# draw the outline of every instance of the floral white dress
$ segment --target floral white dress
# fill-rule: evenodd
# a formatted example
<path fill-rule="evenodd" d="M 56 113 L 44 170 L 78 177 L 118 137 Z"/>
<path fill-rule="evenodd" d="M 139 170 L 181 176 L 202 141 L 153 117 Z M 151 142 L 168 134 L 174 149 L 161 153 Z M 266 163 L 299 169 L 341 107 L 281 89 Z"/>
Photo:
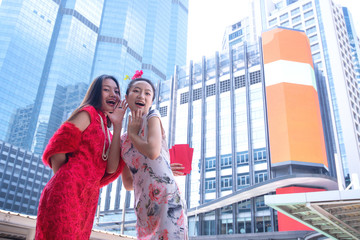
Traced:
<path fill-rule="evenodd" d="M 168 239 L 172 240 L 179 239 L 188 239 L 186 208 L 170 167 L 169 159 L 169 153 L 166 141 L 165 133 L 161 125 L 162 131 L 162 146 L 160 155 L 157 159 L 151 160 L 139 152 L 132 144 L 126 132 L 121 136 L 121 152 L 122 158 L 126 163 L 133 175 L 133 181 L 135 200 L 134 206 L 137 218 L 136 226 L 138 239 Z M 155 117 L 161 118 L 158 110 L 151 110 L 149 114 L 144 116 L 142 126 L 139 134 L 142 138 L 147 139 L 147 123 L 150 118 Z"/>

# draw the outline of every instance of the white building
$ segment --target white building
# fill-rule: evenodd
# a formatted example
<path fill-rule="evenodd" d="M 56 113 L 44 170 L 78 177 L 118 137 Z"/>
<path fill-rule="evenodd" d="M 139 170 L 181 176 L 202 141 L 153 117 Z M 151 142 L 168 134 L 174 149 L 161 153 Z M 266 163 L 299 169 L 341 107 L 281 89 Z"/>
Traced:
<path fill-rule="evenodd" d="M 223 42 L 223 49 L 231 47 L 242 41 L 252 41 L 259 37 L 263 31 L 278 26 L 300 30 L 304 31 L 309 38 L 314 64 L 325 76 L 327 87 L 327 91 L 330 101 L 330 110 L 332 118 L 334 147 L 336 151 L 335 157 L 338 161 L 338 167 L 337 171 L 340 187 L 347 185 L 352 181 L 354 177 L 359 178 L 360 174 L 360 94 L 356 77 L 347 27 L 342 7 L 329 0 L 253 0 L 251 3 L 251 11 L 249 16 L 230 26 L 226 29 Z"/>

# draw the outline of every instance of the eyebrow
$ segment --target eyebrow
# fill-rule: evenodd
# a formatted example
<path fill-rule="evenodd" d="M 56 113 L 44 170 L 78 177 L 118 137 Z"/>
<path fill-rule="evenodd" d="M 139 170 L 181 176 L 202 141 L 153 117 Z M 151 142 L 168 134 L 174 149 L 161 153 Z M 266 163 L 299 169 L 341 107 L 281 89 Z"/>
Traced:
<path fill-rule="evenodd" d="M 111 88 L 111 86 L 109 85 L 104 84 L 103 87 L 107 87 Z M 115 87 L 115 89 L 120 89 L 117 87 Z"/>
<path fill-rule="evenodd" d="M 134 89 L 137 89 L 142 90 L 142 88 L 135 86 L 134 85 Z M 149 91 L 153 92 L 152 89 L 148 88 L 146 89 L 145 90 L 145 91 Z"/>

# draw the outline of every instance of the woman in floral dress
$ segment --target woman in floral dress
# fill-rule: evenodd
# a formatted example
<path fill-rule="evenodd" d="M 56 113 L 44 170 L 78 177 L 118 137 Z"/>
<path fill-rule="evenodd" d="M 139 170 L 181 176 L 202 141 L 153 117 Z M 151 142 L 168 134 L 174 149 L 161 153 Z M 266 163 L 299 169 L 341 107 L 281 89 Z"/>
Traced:
<path fill-rule="evenodd" d="M 188 239 L 187 220 L 185 209 L 185 205 L 180 193 L 170 166 L 169 159 L 169 153 L 166 141 L 165 133 L 161 123 L 159 111 L 155 110 L 149 111 L 154 99 L 155 93 L 155 89 L 151 81 L 140 77 L 131 80 L 127 89 L 125 98 L 131 111 L 131 116 L 129 120 L 127 132 L 121 138 L 121 156 L 129 168 L 125 167 L 122 175 L 124 186 L 129 190 L 134 189 L 135 199 L 134 206 L 137 218 L 137 222 L 136 226 L 138 239 Z"/>

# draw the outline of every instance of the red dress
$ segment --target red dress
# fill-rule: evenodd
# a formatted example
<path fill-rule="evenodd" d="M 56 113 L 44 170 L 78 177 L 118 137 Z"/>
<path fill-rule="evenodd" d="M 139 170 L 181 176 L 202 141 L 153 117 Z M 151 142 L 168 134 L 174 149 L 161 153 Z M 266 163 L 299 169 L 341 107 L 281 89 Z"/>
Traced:
<path fill-rule="evenodd" d="M 91 232 L 98 201 L 100 188 L 115 180 L 120 174 L 124 165 L 124 161 L 120 160 L 119 166 L 115 173 L 110 175 L 106 174 L 106 166 L 107 162 L 102 160 L 102 153 L 105 136 L 101 126 L 99 114 L 100 114 L 106 127 L 106 118 L 104 114 L 91 106 L 87 106 L 80 111 L 86 111 L 90 114 L 91 122 L 89 126 L 82 132 L 72 123 L 66 122 L 61 126 L 50 140 L 43 154 L 43 160 L 46 165 L 49 165 L 49 158 L 56 153 L 68 153 L 68 162 L 63 165 L 50 180 L 44 188 L 41 195 L 38 211 L 35 240 L 69 239 L 89 239 Z M 108 141 L 106 145 L 108 148 Z"/>

